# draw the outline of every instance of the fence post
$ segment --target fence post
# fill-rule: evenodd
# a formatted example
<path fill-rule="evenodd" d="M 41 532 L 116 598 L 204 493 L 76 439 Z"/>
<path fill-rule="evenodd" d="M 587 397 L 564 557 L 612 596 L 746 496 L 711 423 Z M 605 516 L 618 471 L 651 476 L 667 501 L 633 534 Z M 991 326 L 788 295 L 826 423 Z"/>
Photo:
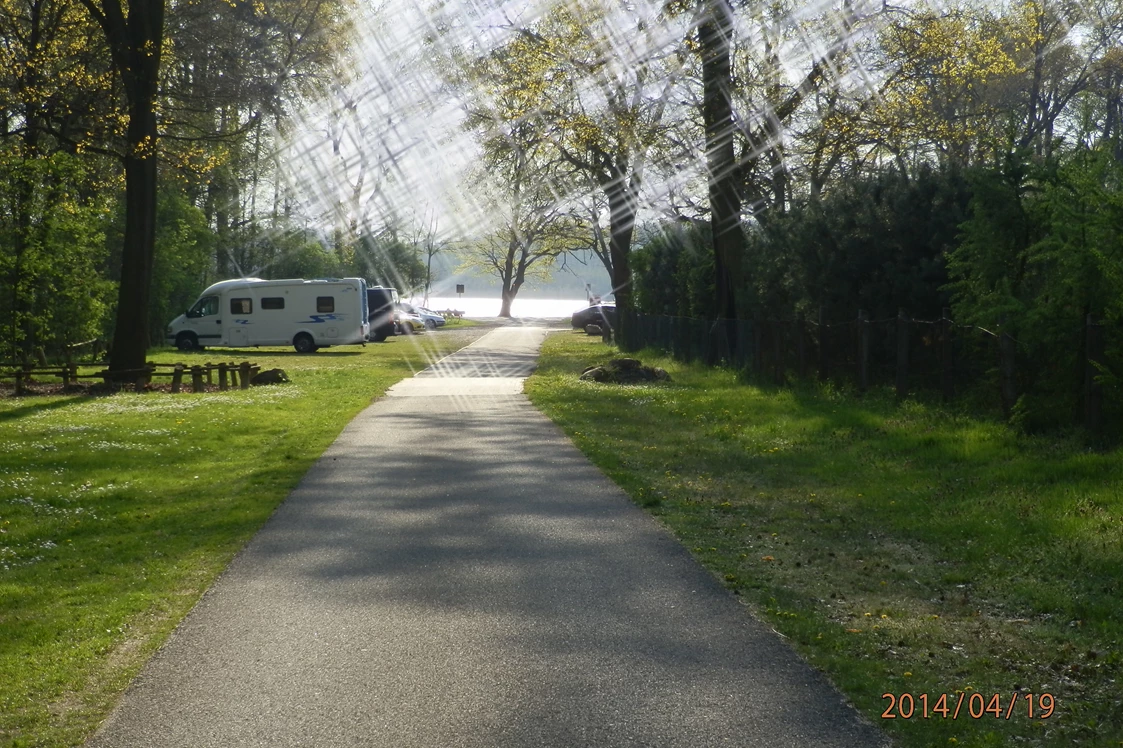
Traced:
<path fill-rule="evenodd" d="M 1104 350 L 1103 325 L 1096 322 L 1092 313 L 1086 316 L 1085 336 L 1084 421 L 1085 428 L 1093 435 L 1098 436 L 1102 433 L 1102 385 L 1095 379 L 1099 373 L 1098 364 L 1102 364 Z"/>
<path fill-rule="evenodd" d="M 751 350 L 752 330 L 755 323 L 749 320 L 739 319 L 737 322 L 737 328 L 736 332 L 737 340 L 737 347 L 734 355 L 736 368 L 742 372 L 747 371 L 751 364 Z"/>
<path fill-rule="evenodd" d="M 70 369 L 68 364 L 64 364 L 61 368 L 61 376 L 62 382 L 64 389 L 68 387 L 71 383 L 70 373 Z"/>
<path fill-rule="evenodd" d="M 805 378 L 807 373 L 806 358 L 806 323 L 803 315 L 801 312 L 797 317 L 795 331 L 798 374 L 801 380 Z"/>
<path fill-rule="evenodd" d="M 754 319 L 752 331 L 752 365 L 754 374 L 759 377 L 763 373 L 764 367 L 762 356 L 762 345 L 764 322 L 758 319 Z"/>
<path fill-rule="evenodd" d="M 15 373 L 15 382 L 14 395 L 19 396 L 24 394 L 24 383 L 23 379 L 24 375 L 22 370 L 17 370 Z"/>
<path fill-rule="evenodd" d="M 244 361 L 239 365 L 240 379 L 240 383 L 241 389 L 248 389 L 250 385 L 250 370 L 251 366 L 248 361 Z"/>
<path fill-rule="evenodd" d="M 774 370 L 774 378 L 777 385 L 782 385 L 784 381 L 784 374 L 785 372 L 782 351 L 783 347 L 784 322 L 778 320 L 773 322 L 772 326 L 773 338 Z"/>
<path fill-rule="evenodd" d="M 183 363 L 178 363 L 174 365 L 171 388 L 171 393 L 179 393 L 181 390 L 184 368 Z"/>
<path fill-rule="evenodd" d="M 212 373 L 214 369 L 214 364 L 208 361 L 205 365 L 206 378 L 207 382 L 205 382 L 209 385 L 213 384 Z"/>
<path fill-rule="evenodd" d="M 1014 340 L 1005 329 L 1005 323 L 1003 319 L 999 339 L 999 359 L 1000 397 L 1004 415 L 1008 420 L 1010 416 L 1017 397 L 1015 385 L 1015 366 L 1016 344 Z"/>
<path fill-rule="evenodd" d="M 232 362 L 226 365 L 230 378 L 230 387 L 239 387 L 238 376 L 238 370 L 236 365 Z"/>
<path fill-rule="evenodd" d="M 943 308 L 940 323 L 941 384 L 942 396 L 944 401 L 950 400 L 954 394 L 952 347 L 951 333 L 952 329 L 952 322 L 950 318 L 950 308 Z"/>
<path fill-rule="evenodd" d="M 858 316 L 858 360 L 859 392 L 864 393 L 868 390 L 869 382 L 869 374 L 868 370 L 869 356 L 869 321 L 867 312 L 859 309 Z"/>
<path fill-rule="evenodd" d="M 218 365 L 219 387 L 220 391 L 224 391 L 228 389 L 227 363 L 219 363 Z"/>
<path fill-rule="evenodd" d="M 715 319 L 711 324 L 707 319 L 702 323 L 707 327 L 704 338 L 703 359 L 704 366 L 711 367 L 717 363 L 718 353 L 718 340 L 720 336 L 720 331 L 721 319 Z"/>
<path fill-rule="evenodd" d="M 192 385 L 192 392 L 197 393 L 204 391 L 203 376 L 203 368 L 197 364 L 191 367 Z"/>
<path fill-rule="evenodd" d="M 897 356 L 896 379 L 896 394 L 898 398 L 905 398 L 908 393 L 909 334 L 909 319 L 904 308 L 899 308 L 897 323 Z"/>
<path fill-rule="evenodd" d="M 819 307 L 818 320 L 819 333 L 818 337 L 819 345 L 818 355 L 819 381 L 824 383 L 828 377 L 827 328 L 825 320 L 825 312 L 823 307 Z"/>

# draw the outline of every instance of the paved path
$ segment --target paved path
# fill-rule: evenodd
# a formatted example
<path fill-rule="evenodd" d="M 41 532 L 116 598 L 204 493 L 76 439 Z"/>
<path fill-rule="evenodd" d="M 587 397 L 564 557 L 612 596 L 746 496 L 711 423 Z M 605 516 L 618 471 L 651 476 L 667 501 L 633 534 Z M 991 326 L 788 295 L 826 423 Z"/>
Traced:
<path fill-rule="evenodd" d="M 404 381 L 352 422 L 151 661 L 89 745 L 106 748 L 349 746 L 449 748 L 793 746 L 876 746 L 884 738 L 842 703 L 841 696 L 743 608 L 665 532 L 594 468 L 521 394 L 521 379 L 531 372 L 545 328 L 499 328 L 414 378 Z"/>

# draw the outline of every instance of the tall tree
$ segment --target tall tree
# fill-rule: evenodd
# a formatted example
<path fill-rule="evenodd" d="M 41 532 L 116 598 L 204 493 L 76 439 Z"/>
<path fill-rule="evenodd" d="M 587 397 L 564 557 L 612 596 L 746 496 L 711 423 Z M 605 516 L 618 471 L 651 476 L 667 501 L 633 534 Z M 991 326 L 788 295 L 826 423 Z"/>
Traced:
<path fill-rule="evenodd" d="M 660 4 L 618 4 L 601 0 L 586 0 L 552 7 L 532 23 L 514 22 L 504 28 L 506 37 L 465 64 L 472 74 L 456 82 L 474 94 L 474 106 L 505 122 L 521 121 L 532 127 L 554 158 L 568 165 L 572 174 L 565 190 L 595 189 L 604 195 L 608 210 L 606 268 L 610 275 L 618 308 L 631 307 L 629 258 L 646 170 L 658 141 L 671 93 L 679 80 L 684 52 L 679 45 L 685 25 L 677 11 L 666 13 Z"/>
<path fill-rule="evenodd" d="M 736 288 L 739 284 L 744 243 L 741 228 L 741 199 L 738 182 L 739 173 L 734 147 L 734 125 L 731 92 L 733 80 L 731 63 L 732 9 L 728 0 L 705 0 L 702 18 L 698 26 L 698 47 L 702 62 L 703 88 L 702 111 L 705 129 L 706 157 L 712 238 L 714 248 L 715 286 L 718 301 L 717 309 L 720 316 L 727 319 L 736 318 Z"/>
<path fill-rule="evenodd" d="M 120 373 L 143 368 L 149 340 L 148 313 L 156 232 L 158 133 L 156 111 L 162 49 L 165 0 L 127 0 L 127 7 L 119 0 L 81 0 L 104 33 L 113 64 L 121 79 L 127 102 L 124 163 L 126 212 L 116 322 L 110 353 L 109 370 Z"/>

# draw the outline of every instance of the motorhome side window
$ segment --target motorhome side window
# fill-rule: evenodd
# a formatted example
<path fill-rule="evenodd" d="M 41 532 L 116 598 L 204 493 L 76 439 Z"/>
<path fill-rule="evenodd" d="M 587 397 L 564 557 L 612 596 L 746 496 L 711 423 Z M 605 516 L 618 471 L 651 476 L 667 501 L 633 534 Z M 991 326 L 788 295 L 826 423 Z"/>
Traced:
<path fill-rule="evenodd" d="M 230 309 L 232 314 L 239 315 L 247 315 L 252 313 L 252 299 L 248 298 L 232 298 L 230 301 Z"/>
<path fill-rule="evenodd" d="M 334 313 L 334 297 L 328 296 L 317 297 L 317 313 Z"/>
<path fill-rule="evenodd" d="M 285 306 L 283 297 L 263 297 L 260 301 L 261 310 L 279 310 L 284 309 Z"/>
<path fill-rule="evenodd" d="M 218 314 L 219 300 L 217 296 L 205 296 L 198 300 L 187 313 L 187 317 L 203 317 Z"/>

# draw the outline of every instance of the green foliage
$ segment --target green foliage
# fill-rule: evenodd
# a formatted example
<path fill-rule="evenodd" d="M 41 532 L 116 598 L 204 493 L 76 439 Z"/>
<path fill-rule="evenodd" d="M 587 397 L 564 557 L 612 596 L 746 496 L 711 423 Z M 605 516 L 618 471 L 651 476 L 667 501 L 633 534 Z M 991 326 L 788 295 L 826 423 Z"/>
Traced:
<path fill-rule="evenodd" d="M 632 257 L 636 309 L 648 314 L 705 318 L 714 318 L 716 314 L 714 263 L 710 226 L 702 221 L 686 224 L 664 224 L 641 233 Z"/>
<path fill-rule="evenodd" d="M 216 238 L 202 211 L 193 205 L 176 182 L 164 181 L 159 188 L 157 203 L 155 253 L 153 263 L 152 292 L 149 304 L 149 336 L 151 345 L 162 344 L 167 323 L 186 309 L 208 283 L 213 261 Z M 111 249 L 119 246 L 123 240 L 125 206 L 122 195 L 115 205 L 111 222 L 106 233 L 106 244 Z M 104 333 L 109 336 L 108 326 Z"/>
<path fill-rule="evenodd" d="M 424 286 L 426 275 L 426 267 L 420 256 L 419 248 L 409 244 L 394 236 L 375 236 L 365 233 L 358 241 L 355 252 L 354 263 L 360 276 L 371 280 L 374 284 L 396 288 L 405 293 Z"/>
<path fill-rule="evenodd" d="M 800 311 L 811 315 L 821 306 L 830 319 L 854 318 L 860 308 L 875 318 L 893 317 L 902 306 L 914 317 L 935 317 L 947 301 L 940 289 L 945 280 L 944 254 L 954 246 L 958 226 L 965 216 L 968 195 L 966 182 L 957 171 L 924 168 L 911 178 L 894 169 L 848 179 L 816 200 L 812 200 L 769 222 L 765 228 L 751 232 L 746 262 L 748 285 L 742 293 L 742 306 L 746 316 L 784 317 Z"/>
<path fill-rule="evenodd" d="M 183 194 L 166 187 L 161 190 L 157 210 L 157 224 L 149 330 L 153 344 L 161 344 L 165 327 L 170 320 L 185 310 L 196 298 L 205 285 L 213 256 L 215 236 L 208 226 L 203 212 L 189 202 Z"/>
<path fill-rule="evenodd" d="M 1019 423 L 1031 426 L 1055 425 L 1068 419 L 1079 406 L 1084 363 L 1084 323 L 1088 314 L 1107 319 L 1110 325 L 1123 321 L 1123 296 L 1119 291 L 1123 277 L 1123 166 L 1105 150 L 1078 149 L 1056 162 L 1031 169 L 1015 164 L 1003 173 L 976 174 L 970 219 L 964 225 L 961 245 L 948 258 L 955 314 L 962 321 L 986 327 L 1000 326 L 1018 341 L 1019 389 L 1026 393 L 1016 413 Z M 1110 380 L 1118 376 L 1123 360 L 1117 341 L 1110 346 L 1102 376 Z"/>
<path fill-rule="evenodd" d="M 799 313 L 812 314 L 822 305 L 831 319 L 852 318 L 862 308 L 875 317 L 894 317 L 901 306 L 915 317 L 937 317 L 946 303 L 944 255 L 955 246 L 958 227 L 965 217 L 970 192 L 964 176 L 953 170 L 922 169 L 913 179 L 892 170 L 846 180 L 820 198 L 803 203 L 747 232 L 745 267 L 746 284 L 738 293 L 740 317 L 783 318 Z M 705 317 L 715 316 L 714 271 L 708 224 L 666 226 L 641 238 L 634 259 L 637 306 L 647 313 Z"/>
<path fill-rule="evenodd" d="M 258 239 L 258 244 L 266 246 L 268 250 L 260 252 L 258 256 L 270 256 L 274 258 L 255 274 L 267 279 L 340 277 L 346 274 L 337 254 L 320 239 L 308 231 L 297 229 L 271 231 L 262 239 Z"/>
<path fill-rule="evenodd" d="M 61 153 L 39 158 L 26 158 L 9 148 L 0 149 L 0 316 L 4 330 L 0 338 L 0 360 L 28 358 L 38 347 L 57 354 L 65 344 L 83 341 L 99 335 L 105 321 L 114 284 L 104 279 L 103 264 L 106 256 L 104 238 L 106 206 L 101 194 L 88 191 L 87 173 L 80 159 Z"/>

